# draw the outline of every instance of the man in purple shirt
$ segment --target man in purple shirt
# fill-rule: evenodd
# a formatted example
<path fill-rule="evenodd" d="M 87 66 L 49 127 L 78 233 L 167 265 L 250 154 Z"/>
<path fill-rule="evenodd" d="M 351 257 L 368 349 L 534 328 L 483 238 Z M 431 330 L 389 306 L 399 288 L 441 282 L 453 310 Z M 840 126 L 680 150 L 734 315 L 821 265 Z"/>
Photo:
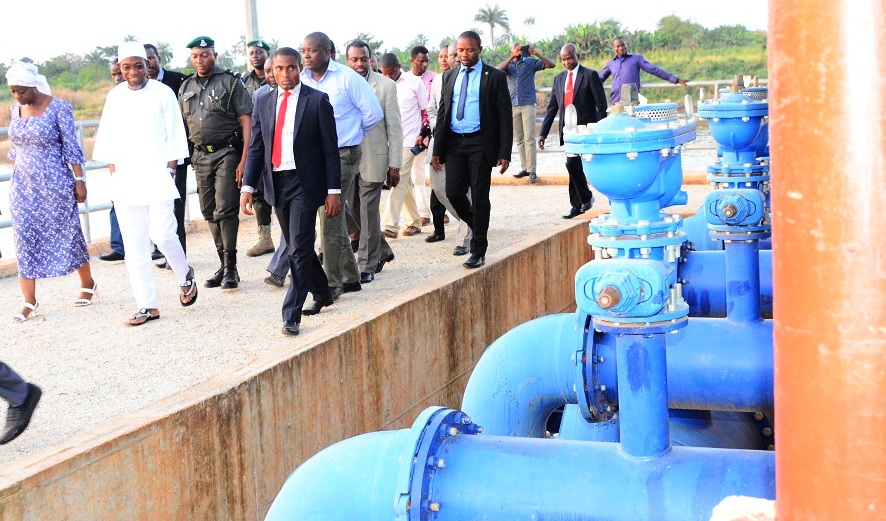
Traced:
<path fill-rule="evenodd" d="M 638 92 L 640 89 L 640 69 L 669 82 L 682 85 L 687 85 L 687 80 L 679 78 L 673 74 L 658 67 L 648 61 L 641 55 L 628 53 L 625 41 L 621 36 L 613 40 L 613 47 L 616 57 L 609 61 L 599 74 L 601 79 L 604 83 L 608 77 L 612 76 L 610 100 L 612 104 L 620 101 L 622 84 L 637 84 Z"/>

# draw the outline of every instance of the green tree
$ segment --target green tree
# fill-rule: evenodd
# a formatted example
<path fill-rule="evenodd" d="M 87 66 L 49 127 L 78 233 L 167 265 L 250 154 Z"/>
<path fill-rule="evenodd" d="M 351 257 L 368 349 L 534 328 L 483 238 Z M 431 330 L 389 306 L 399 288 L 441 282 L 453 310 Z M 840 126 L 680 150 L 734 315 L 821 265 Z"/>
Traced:
<path fill-rule="evenodd" d="M 704 40 L 706 29 L 701 25 L 681 18 L 675 15 L 670 15 L 662 18 L 658 23 L 656 33 L 660 33 L 667 41 L 667 47 L 671 49 L 678 49 L 682 47 L 695 48 L 699 48 Z"/>
<path fill-rule="evenodd" d="M 124 42 L 128 42 L 137 41 L 137 37 L 135 35 L 129 34 L 124 37 Z"/>
<path fill-rule="evenodd" d="M 383 54 L 382 50 L 383 40 L 375 40 L 373 33 L 361 33 L 356 34 L 358 35 L 354 38 L 357 40 L 362 40 L 366 42 L 375 56 L 378 57 Z"/>
<path fill-rule="evenodd" d="M 100 47 L 96 47 L 93 51 L 86 53 L 83 58 L 85 63 L 89 65 L 107 65 L 110 58 Z"/>
<path fill-rule="evenodd" d="M 480 8 L 475 16 L 474 21 L 487 24 L 489 27 L 490 45 L 495 45 L 494 31 L 496 26 L 502 27 L 505 31 L 509 31 L 509 21 L 507 13 L 504 9 L 500 8 L 498 4 L 492 7 L 487 4 L 484 8 Z"/>
<path fill-rule="evenodd" d="M 406 48 L 411 51 L 411 49 L 417 46 L 422 46 L 427 47 L 429 44 L 429 39 L 425 34 L 419 33 L 407 44 Z"/>
<path fill-rule="evenodd" d="M 160 41 L 162 42 L 157 42 L 156 46 L 158 51 L 158 54 L 163 64 L 170 64 L 174 56 L 174 53 L 171 46 L 168 42 L 164 42 Z"/>

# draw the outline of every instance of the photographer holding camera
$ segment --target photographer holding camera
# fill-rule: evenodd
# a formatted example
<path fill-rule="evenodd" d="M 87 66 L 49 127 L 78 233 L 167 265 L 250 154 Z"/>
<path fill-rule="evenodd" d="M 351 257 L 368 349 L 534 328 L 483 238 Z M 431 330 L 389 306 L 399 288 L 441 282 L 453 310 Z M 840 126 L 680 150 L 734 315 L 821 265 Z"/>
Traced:
<path fill-rule="evenodd" d="M 402 230 L 402 235 L 411 236 L 421 233 L 421 219 L 415 198 L 413 180 L 410 173 L 416 156 L 426 147 L 425 140 L 428 135 L 422 129 L 422 111 L 426 111 L 429 97 L 421 79 L 411 73 L 405 74 L 400 65 L 399 60 L 395 54 L 388 53 L 379 58 L 379 65 L 384 76 L 395 82 L 403 132 L 403 150 L 400 182 L 391 188 L 383 217 L 383 235 L 392 239 L 398 236 L 401 212 L 405 209 L 407 226 Z"/>
<path fill-rule="evenodd" d="M 514 42 L 511 49 L 511 55 L 497 67 L 507 74 L 512 106 L 512 112 L 514 137 L 521 161 L 521 171 L 513 176 L 519 178 L 530 176 L 530 183 L 537 182 L 536 167 L 536 151 L 535 147 L 536 135 L 536 98 L 535 75 L 538 71 L 555 67 L 555 62 L 541 55 L 530 45 L 523 45 Z"/>

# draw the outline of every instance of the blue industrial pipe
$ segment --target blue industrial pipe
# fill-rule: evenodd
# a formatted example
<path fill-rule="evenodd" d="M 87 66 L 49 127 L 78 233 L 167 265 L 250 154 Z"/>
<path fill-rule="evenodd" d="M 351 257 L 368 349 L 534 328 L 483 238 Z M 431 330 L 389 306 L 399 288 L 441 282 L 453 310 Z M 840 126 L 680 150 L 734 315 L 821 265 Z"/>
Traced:
<path fill-rule="evenodd" d="M 316 520 L 404 521 L 481 519 L 509 521 L 520 520 L 709 520 L 713 507 L 728 495 L 774 498 L 775 465 L 773 452 L 683 447 L 673 447 L 658 458 L 632 458 L 620 450 L 621 444 L 566 441 L 473 435 L 480 429 L 461 413 L 443 408 L 431 408 L 422 413 L 411 429 L 368 434 L 346 440 L 321 451 L 293 472 L 270 508 L 265 521 Z"/>
<path fill-rule="evenodd" d="M 661 333 L 648 335 L 616 334 L 616 351 L 618 382 L 618 399 L 620 430 L 620 442 L 626 455 L 642 458 L 659 456 L 670 448 L 670 442 L 668 424 L 668 400 L 665 334 Z"/>
<path fill-rule="evenodd" d="M 611 333 L 585 333 L 586 316 L 576 313 L 551 315 L 525 323 L 506 333 L 489 346 L 473 371 L 464 394 L 462 409 L 485 427 L 485 433 L 503 436 L 544 437 L 548 416 L 559 407 L 580 402 L 588 409 L 587 396 L 601 386 L 607 403 L 617 406 L 619 399 L 619 386 L 616 376 L 616 335 Z M 735 323 L 722 319 L 690 318 L 685 328 L 666 335 L 667 351 L 668 403 L 669 408 L 746 411 L 764 411 L 772 408 L 773 388 L 772 322 Z"/>
<path fill-rule="evenodd" d="M 462 409 L 481 422 L 488 433 L 496 435 L 543 437 L 548 416 L 554 410 L 566 403 L 576 403 L 576 385 L 584 385 L 580 379 L 576 384 L 575 357 L 582 357 L 587 319 L 582 320 L 579 313 L 544 316 L 520 325 L 504 334 L 488 347 L 474 369 L 465 391 Z"/>
<path fill-rule="evenodd" d="M 761 450 L 766 449 L 768 443 L 761 431 L 761 425 L 751 413 L 720 411 L 706 411 L 671 409 L 669 413 L 669 428 L 671 444 L 675 446 L 681 446 Z M 619 418 L 598 422 L 588 421 L 584 418 L 576 405 L 569 404 L 564 407 L 559 431 L 556 436 L 562 440 L 612 442 L 619 442 Z"/>
<path fill-rule="evenodd" d="M 727 316 L 730 321 L 737 322 L 758 322 L 762 320 L 761 313 L 761 282 L 759 246 L 757 240 L 727 240 L 725 246 L 726 290 L 727 302 Z"/>
<path fill-rule="evenodd" d="M 679 265 L 678 278 L 682 284 L 682 294 L 690 309 L 690 317 L 725 317 L 727 313 L 726 266 L 726 251 L 690 251 Z M 760 315 L 765 318 L 773 318 L 772 250 L 760 250 L 758 254 L 759 274 Z"/>

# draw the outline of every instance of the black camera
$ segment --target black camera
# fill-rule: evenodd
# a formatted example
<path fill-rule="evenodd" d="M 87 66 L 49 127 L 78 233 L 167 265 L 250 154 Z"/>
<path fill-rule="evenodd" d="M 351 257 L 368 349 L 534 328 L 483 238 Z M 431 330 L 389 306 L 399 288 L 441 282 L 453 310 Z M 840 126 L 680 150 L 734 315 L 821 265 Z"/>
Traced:
<path fill-rule="evenodd" d="M 522 45 L 520 49 L 523 56 L 528 57 L 529 55 L 529 45 Z"/>

